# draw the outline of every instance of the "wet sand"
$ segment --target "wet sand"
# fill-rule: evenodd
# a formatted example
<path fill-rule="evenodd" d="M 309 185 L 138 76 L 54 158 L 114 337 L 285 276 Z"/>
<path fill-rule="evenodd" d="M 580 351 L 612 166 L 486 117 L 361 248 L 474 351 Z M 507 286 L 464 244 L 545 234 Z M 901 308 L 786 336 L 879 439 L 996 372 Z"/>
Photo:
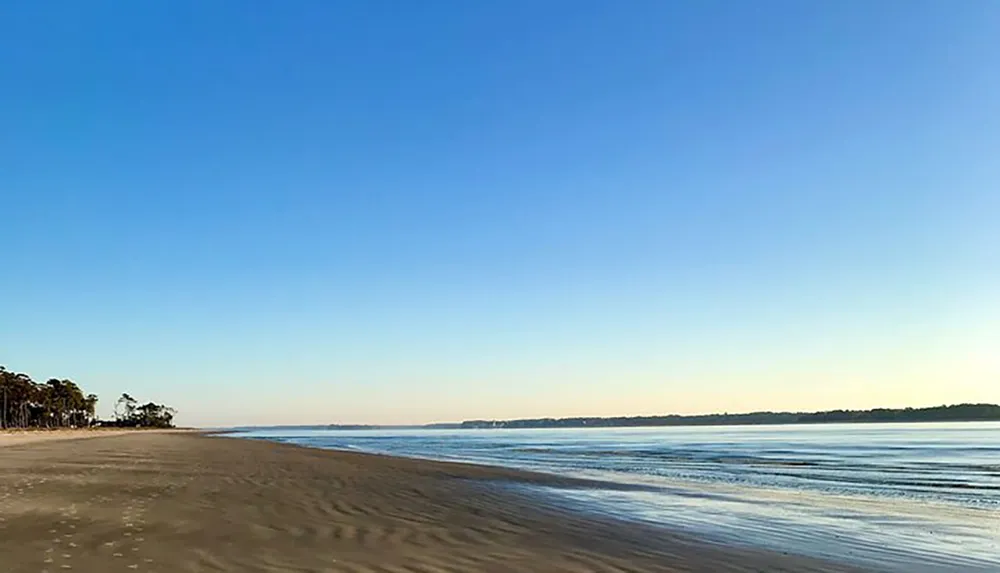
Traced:
<path fill-rule="evenodd" d="M 124 432 L 79 439 L 42 439 L 0 447 L 0 570 L 6 573 L 71 571 L 92 572 L 349 572 L 353 573 L 454 572 L 837 572 L 857 569 L 792 556 L 707 543 L 657 528 L 568 512 L 546 504 L 543 497 L 517 486 L 533 484 L 572 487 L 588 486 L 554 477 L 485 467 L 316 450 L 267 442 L 183 433 Z"/>

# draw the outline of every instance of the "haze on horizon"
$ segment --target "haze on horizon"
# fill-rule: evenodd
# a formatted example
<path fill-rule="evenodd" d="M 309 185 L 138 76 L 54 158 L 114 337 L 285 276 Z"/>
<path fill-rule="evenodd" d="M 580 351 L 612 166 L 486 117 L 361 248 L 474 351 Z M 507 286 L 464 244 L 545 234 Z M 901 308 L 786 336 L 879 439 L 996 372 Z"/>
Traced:
<path fill-rule="evenodd" d="M 984 2 L 668 2 L 552 1 L 383 3 L 171 2 L 133 4 L 59 1 L 7 3 L 0 10 L 0 182 L 0 363 L 37 378 L 70 377 L 101 396 L 104 415 L 122 391 L 177 407 L 183 425 L 354 423 L 399 424 L 485 419 L 921 406 L 1000 399 L 1000 73 L 1000 4 Z"/>

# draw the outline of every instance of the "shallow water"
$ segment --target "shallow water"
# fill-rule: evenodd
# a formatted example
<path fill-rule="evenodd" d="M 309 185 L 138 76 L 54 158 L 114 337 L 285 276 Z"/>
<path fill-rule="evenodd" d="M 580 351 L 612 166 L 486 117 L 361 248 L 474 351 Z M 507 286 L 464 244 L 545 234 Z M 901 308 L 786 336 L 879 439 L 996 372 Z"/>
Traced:
<path fill-rule="evenodd" d="M 340 431 L 321 429 L 257 429 L 242 435 L 322 448 L 347 449 L 415 457 L 475 462 L 625 483 L 640 483 L 653 487 L 640 490 L 549 490 L 555 500 L 582 509 L 682 528 L 709 538 L 856 563 L 884 571 L 1000 571 L 1000 423 L 938 423 L 934 424 L 871 424 L 788 426 L 624 428 L 593 429 Z"/>

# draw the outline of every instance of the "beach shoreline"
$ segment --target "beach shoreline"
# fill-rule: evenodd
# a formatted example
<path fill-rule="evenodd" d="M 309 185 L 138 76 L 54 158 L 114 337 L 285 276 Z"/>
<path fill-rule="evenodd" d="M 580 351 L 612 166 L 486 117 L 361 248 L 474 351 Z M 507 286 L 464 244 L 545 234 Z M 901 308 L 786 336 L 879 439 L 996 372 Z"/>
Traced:
<path fill-rule="evenodd" d="M 336 571 L 345 573 L 507 571 L 631 571 L 635 572 L 728 571 L 846 572 L 860 569 L 801 557 L 707 542 L 660 528 L 572 512 L 518 491 L 521 486 L 588 487 L 585 481 L 486 466 L 317 449 L 265 441 L 185 432 L 122 432 L 81 440 L 45 440 L 12 444 L 0 450 L 0 552 L 8 572 L 72 569 L 78 571 Z"/>
<path fill-rule="evenodd" d="M 106 437 L 136 433 L 203 433 L 199 430 L 183 428 L 164 429 L 160 428 L 117 428 L 111 427 L 105 428 L 95 427 L 91 428 L 34 428 L 0 429 L 0 447 L 44 441 L 51 441 L 74 440 Z"/>

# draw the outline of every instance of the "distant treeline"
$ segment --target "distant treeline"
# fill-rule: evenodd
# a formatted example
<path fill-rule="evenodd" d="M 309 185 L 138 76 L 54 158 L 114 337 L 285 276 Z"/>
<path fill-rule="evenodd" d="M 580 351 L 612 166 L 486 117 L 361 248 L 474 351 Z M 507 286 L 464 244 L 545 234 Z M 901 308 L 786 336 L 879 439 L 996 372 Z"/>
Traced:
<path fill-rule="evenodd" d="M 26 374 L 13 372 L 0 365 L 0 429 L 59 428 L 101 426 L 128 427 L 173 427 L 173 418 L 176 412 L 172 408 L 150 402 L 142 405 L 128 394 L 123 394 L 116 403 L 114 420 L 98 420 L 95 411 L 99 398 L 94 394 L 86 394 L 73 380 L 52 378 L 44 383 L 35 382 Z"/>
<path fill-rule="evenodd" d="M 1000 406 L 992 404 L 962 404 L 956 405 L 921 408 L 854 410 L 836 410 L 807 413 L 779 412 L 760 412 L 739 414 L 677 415 L 623 417 L 596 417 L 550 418 L 510 420 L 471 420 L 460 423 L 459 427 L 467 429 L 500 428 L 555 428 L 665 426 L 743 425 L 803 424 L 826 423 L 918 422 L 961 421 L 1000 421 Z"/>
<path fill-rule="evenodd" d="M 458 422 L 450 423 L 437 423 L 421 425 L 382 425 L 360 424 L 329 424 L 325 426 L 317 426 L 317 428 L 323 428 L 331 430 L 343 430 L 347 431 L 354 430 L 405 430 L 428 429 L 462 429 L 462 423 Z M 310 426 L 289 426 L 289 428 L 307 428 Z"/>

